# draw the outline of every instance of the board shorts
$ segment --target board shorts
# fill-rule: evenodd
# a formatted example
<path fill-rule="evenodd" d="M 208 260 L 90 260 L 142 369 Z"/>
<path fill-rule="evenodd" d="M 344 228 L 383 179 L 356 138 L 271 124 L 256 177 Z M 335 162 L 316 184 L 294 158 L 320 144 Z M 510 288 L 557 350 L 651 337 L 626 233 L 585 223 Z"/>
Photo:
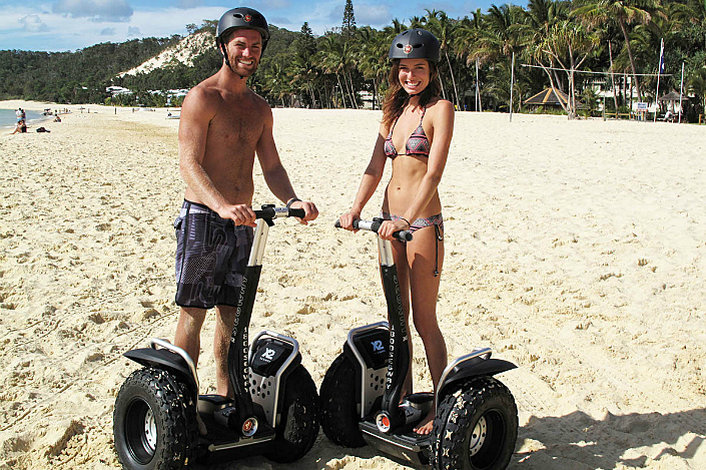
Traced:
<path fill-rule="evenodd" d="M 176 256 L 176 276 L 177 290 L 175 298 L 176 304 L 183 307 L 208 309 L 218 305 L 237 306 L 240 288 L 253 241 L 253 228 L 248 226 L 236 226 L 232 220 L 222 218 L 215 212 L 204 205 L 185 200 L 179 215 L 174 222 L 177 243 Z"/>

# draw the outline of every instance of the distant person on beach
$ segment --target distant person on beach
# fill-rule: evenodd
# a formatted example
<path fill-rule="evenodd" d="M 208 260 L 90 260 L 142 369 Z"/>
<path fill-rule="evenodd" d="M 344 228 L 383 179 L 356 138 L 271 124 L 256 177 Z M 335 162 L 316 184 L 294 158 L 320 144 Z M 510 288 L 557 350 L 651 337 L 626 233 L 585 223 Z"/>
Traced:
<path fill-rule="evenodd" d="M 412 230 L 414 239 L 407 243 L 393 243 L 394 260 L 397 267 L 405 317 L 409 321 L 410 303 L 415 326 L 423 341 L 434 387 L 437 386 L 447 362 L 447 349 L 436 318 L 436 304 L 444 256 L 443 225 L 440 200 L 437 188 L 443 173 L 452 136 L 454 121 L 454 108 L 450 101 L 441 99 L 437 65 L 439 59 L 440 43 L 434 35 L 422 29 L 410 29 L 394 38 L 389 54 L 393 64 L 389 76 L 389 89 L 383 105 L 383 115 L 372 157 L 365 171 L 351 209 L 339 218 L 343 227 L 353 231 L 352 222 L 360 218 L 362 210 L 374 193 L 381 180 L 388 158 L 392 166 L 392 176 L 386 188 L 382 209 L 383 222 L 378 233 L 384 239 L 392 240 L 393 233 L 402 230 Z M 432 431 L 435 412 L 433 408 L 414 430 L 419 434 L 428 434 Z M 411 362 L 402 395 L 412 392 Z"/>
<path fill-rule="evenodd" d="M 20 108 L 19 107 L 16 111 L 16 114 L 17 122 L 20 122 L 23 118 L 23 110 Z"/>
<path fill-rule="evenodd" d="M 17 133 L 25 133 L 27 132 L 27 128 L 26 123 L 24 120 L 19 120 L 21 121 L 18 121 L 15 129 L 11 134 L 11 135 Z"/>
<path fill-rule="evenodd" d="M 61 119 L 59 115 L 56 115 L 54 121 L 55 122 L 61 122 Z"/>
<path fill-rule="evenodd" d="M 315 204 L 299 200 L 280 160 L 273 136 L 273 114 L 267 102 L 247 87 L 247 78 L 255 73 L 270 36 L 267 21 L 258 11 L 248 8 L 236 8 L 226 12 L 220 19 L 217 29 L 217 44 L 223 57 L 222 66 L 217 73 L 201 82 L 188 93 L 183 104 L 178 134 L 180 171 L 186 185 L 185 199 L 175 224 L 177 241 L 176 260 L 177 291 L 175 301 L 181 308 L 175 335 L 175 344 L 185 350 L 197 363 L 200 347 L 200 332 L 208 309 L 216 307 L 214 350 L 216 362 L 216 393 L 223 396 L 232 396 L 227 369 L 227 353 L 238 301 L 239 291 L 252 242 L 255 214 L 251 207 L 254 191 L 253 170 L 256 154 L 266 182 L 273 194 L 291 208 L 302 208 L 305 213 L 302 223 L 315 219 L 318 214 Z"/>

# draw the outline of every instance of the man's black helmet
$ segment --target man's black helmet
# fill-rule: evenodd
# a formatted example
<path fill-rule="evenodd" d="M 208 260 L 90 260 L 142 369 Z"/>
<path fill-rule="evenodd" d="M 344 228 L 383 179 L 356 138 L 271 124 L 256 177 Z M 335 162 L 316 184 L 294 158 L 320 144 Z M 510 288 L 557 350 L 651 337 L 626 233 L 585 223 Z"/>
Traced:
<path fill-rule="evenodd" d="M 436 63 L 439 61 L 440 53 L 440 43 L 436 37 L 431 33 L 423 29 L 415 28 L 403 32 L 395 37 L 390 48 L 389 55 L 389 59 L 405 59 L 409 58 L 416 59 L 426 59 Z"/>
<path fill-rule="evenodd" d="M 216 40 L 219 45 L 223 43 L 223 37 L 229 32 L 236 29 L 252 29 L 258 31 L 262 37 L 262 52 L 263 54 L 270 36 L 267 20 L 263 15 L 254 9 L 246 7 L 239 7 L 230 10 L 223 14 L 219 21 L 216 31 Z"/>

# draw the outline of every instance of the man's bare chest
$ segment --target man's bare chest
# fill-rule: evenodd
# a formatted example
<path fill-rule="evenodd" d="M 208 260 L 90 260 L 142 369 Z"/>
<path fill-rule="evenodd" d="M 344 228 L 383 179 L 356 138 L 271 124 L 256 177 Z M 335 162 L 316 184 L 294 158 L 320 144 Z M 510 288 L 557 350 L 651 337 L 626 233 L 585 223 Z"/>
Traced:
<path fill-rule="evenodd" d="M 257 114 L 243 109 L 241 112 L 233 112 L 223 113 L 213 118 L 209 126 L 208 139 L 210 144 L 237 144 L 241 146 L 254 148 L 262 134 L 264 122 Z"/>

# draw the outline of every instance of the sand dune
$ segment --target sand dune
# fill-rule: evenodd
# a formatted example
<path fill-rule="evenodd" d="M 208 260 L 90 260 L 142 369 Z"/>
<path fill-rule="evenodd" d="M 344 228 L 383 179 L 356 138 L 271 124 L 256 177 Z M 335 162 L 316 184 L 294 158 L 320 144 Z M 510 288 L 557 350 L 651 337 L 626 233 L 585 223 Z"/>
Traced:
<path fill-rule="evenodd" d="M 452 357 L 477 346 L 491 346 L 497 356 L 515 362 L 520 368 L 500 377 L 517 399 L 521 429 L 511 469 L 706 469 L 706 205 L 706 132 L 699 126 L 593 120 L 569 121 L 562 117 L 514 115 L 459 113 L 447 168 L 440 190 L 446 223 L 446 258 L 439 303 L 440 321 Z M 173 221 L 184 193 L 178 169 L 175 120 L 166 120 L 167 110 L 137 111 L 91 106 L 64 116 L 63 123 L 43 123 L 52 133 L 0 136 L 0 362 L 0 469 L 70 468 L 111 469 L 120 467 L 112 445 L 112 408 L 119 385 L 136 366 L 121 355 L 155 337 L 173 338 L 177 309 L 173 301 Z M 275 109 L 277 147 L 299 195 L 316 201 L 322 216 L 308 227 L 279 220 L 271 232 L 251 332 L 272 329 L 298 338 L 305 364 L 318 386 L 351 327 L 382 320 L 385 312 L 376 269 L 376 248 L 371 236 L 337 231 L 332 222 L 351 202 L 372 147 L 380 114 L 374 111 Z M 310 454 L 293 465 L 276 465 L 258 457 L 238 462 L 237 469 L 406 469 L 367 448 L 351 450 L 331 445 L 322 433 Z M 212 391 L 214 371 L 210 340 L 214 324 L 205 323 L 200 380 Z M 420 341 L 415 335 L 415 381 L 419 390 L 431 388 Z M 274 202 L 257 168 L 255 202 Z M 44 103 L 0 102 L 2 108 L 44 109 Z M 371 218 L 379 212 L 380 190 L 365 210 Z"/>

